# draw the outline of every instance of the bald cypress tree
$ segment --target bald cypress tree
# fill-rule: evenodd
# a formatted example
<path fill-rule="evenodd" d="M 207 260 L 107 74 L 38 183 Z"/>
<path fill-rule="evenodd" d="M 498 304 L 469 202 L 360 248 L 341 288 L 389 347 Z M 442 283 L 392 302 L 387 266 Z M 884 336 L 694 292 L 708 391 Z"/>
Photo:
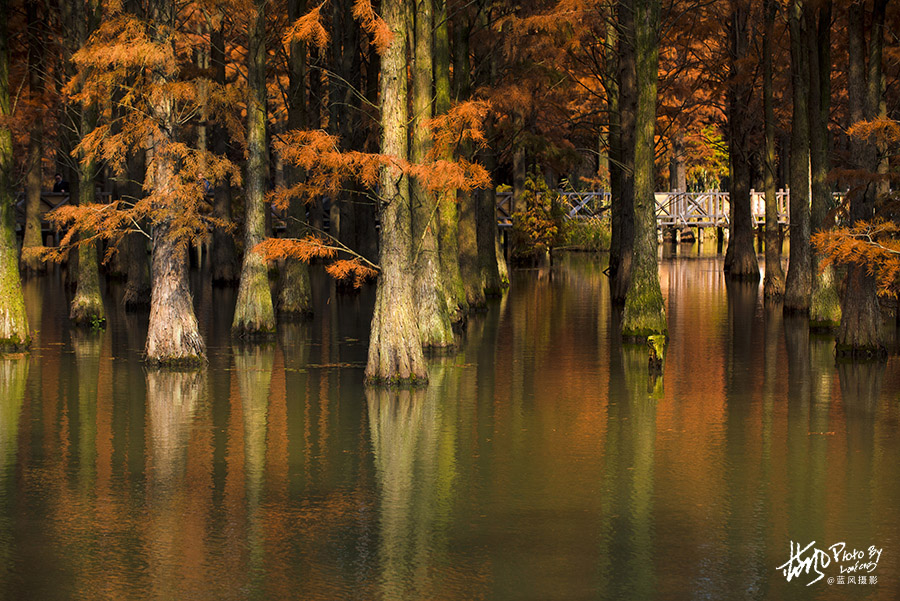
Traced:
<path fill-rule="evenodd" d="M 381 253 L 374 314 L 372 321 L 365 380 L 371 384 L 406 384 L 427 382 L 427 373 L 416 316 L 412 254 L 413 243 L 409 183 L 409 177 L 397 166 L 388 163 L 382 170 L 380 181 L 380 206 L 381 220 L 380 243 Z M 381 152 L 385 155 L 401 161 L 408 157 L 408 128 L 407 41 L 407 0 L 383 0 L 382 17 L 393 36 L 382 57 L 381 66 L 380 100 L 382 133 Z"/>
<path fill-rule="evenodd" d="M 8 0 L 0 0 L 0 14 L 4 15 L 0 27 L 0 352 L 7 350 L 17 350 L 28 346 L 30 339 L 18 265 L 18 255 L 15 234 L 15 222 L 14 199 L 10 192 L 11 176 L 13 167 L 12 136 L 7 121 L 11 114 L 9 87 L 9 64 L 8 60 L 9 38 L 6 16 L 9 12 Z"/>

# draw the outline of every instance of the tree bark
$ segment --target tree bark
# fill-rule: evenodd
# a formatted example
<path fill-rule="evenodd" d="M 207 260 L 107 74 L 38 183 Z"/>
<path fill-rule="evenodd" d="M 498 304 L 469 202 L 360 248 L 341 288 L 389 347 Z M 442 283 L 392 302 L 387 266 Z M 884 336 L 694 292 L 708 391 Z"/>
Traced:
<path fill-rule="evenodd" d="M 831 1 L 827 0 L 818 7 L 817 36 L 808 36 L 809 47 L 810 101 L 810 137 L 811 207 L 811 232 L 815 233 L 832 228 L 833 223 L 825 223 L 832 203 L 827 177 L 829 168 L 828 161 L 829 138 L 828 125 L 830 111 L 831 79 Z M 810 326 L 815 329 L 830 329 L 838 326 L 841 318 L 840 303 L 836 275 L 830 264 L 824 270 L 820 269 L 821 256 L 813 250 L 811 256 L 813 276 L 810 304 Z M 816 14 L 810 9 L 808 19 L 810 30 L 816 21 Z"/>
<path fill-rule="evenodd" d="M 174 197 L 175 161 L 168 146 L 175 138 L 175 99 L 169 94 L 161 92 L 152 108 L 152 115 L 159 130 L 148 140 L 147 169 L 152 189 L 158 196 L 154 209 L 158 216 L 153 227 L 151 257 L 151 308 L 145 350 L 146 360 L 153 365 L 184 366 L 196 365 L 205 361 L 206 352 L 195 315 L 188 281 L 187 242 L 176 225 L 181 213 Z M 154 6 L 152 19 L 158 24 L 155 41 L 159 44 L 170 44 L 162 25 L 171 23 L 173 6 L 169 3 Z M 164 74 L 157 74 L 158 82 L 163 85 L 166 81 Z"/>
<path fill-rule="evenodd" d="M 283 274 L 277 302 L 279 313 L 287 317 L 301 318 L 310 316 L 313 311 L 308 264 L 298 260 L 289 258 L 285 262 Z M 290 47 L 289 65 L 288 128 L 293 130 L 307 128 L 306 104 L 307 76 L 305 42 L 293 41 Z M 306 205 L 294 199 L 289 208 L 286 232 L 289 237 L 300 238 L 307 229 Z M 288 0 L 288 16 L 292 23 L 306 12 L 306 0 Z M 287 169 L 288 187 L 301 181 L 304 175 L 299 169 L 291 167 Z"/>
<path fill-rule="evenodd" d="M 609 271 L 611 280 L 611 295 L 614 303 L 623 303 L 630 287 L 633 269 L 635 237 L 635 170 L 636 118 L 638 95 L 636 78 L 637 60 L 634 0 L 620 0 L 617 5 L 617 17 L 619 25 L 618 46 L 618 119 L 614 120 L 613 130 L 618 130 L 621 159 L 619 195 L 612 198 L 611 221 L 611 239 Z"/>
<path fill-rule="evenodd" d="M 468 310 L 468 304 L 460 270 L 458 235 L 459 214 L 455 191 L 446 191 L 439 195 L 438 217 L 440 222 L 438 228 L 440 261 L 448 307 L 451 313 L 450 318 L 452 323 L 462 323 Z M 450 67 L 450 42 L 447 10 L 445 0 L 435 0 L 434 61 L 434 82 L 435 92 L 434 111 L 436 115 L 445 114 L 451 107 Z M 449 150 L 441 159 L 452 160 L 452 155 Z"/>
<path fill-rule="evenodd" d="M 450 315 L 444 289 L 438 242 L 439 223 L 436 198 L 418 178 L 412 178 L 410 184 L 412 211 L 413 250 L 415 263 L 415 299 L 419 331 L 423 346 L 427 348 L 446 348 L 454 344 Z M 425 124 L 432 117 L 433 51 L 432 35 L 433 27 L 432 0 L 414 0 L 411 31 L 413 35 L 412 108 L 410 160 L 414 163 L 424 163 L 431 148 L 430 133 Z"/>
<path fill-rule="evenodd" d="M 14 161 L 12 153 L 12 134 L 8 126 L 10 111 L 8 55 L 9 40 L 7 28 L 7 20 L 5 16 L 0 23 L 0 352 L 22 350 L 31 343 L 18 265 L 18 253 L 15 232 L 15 216 L 14 199 L 9 192 Z M 0 14 L 9 15 L 8 0 L 0 0 Z"/>
<path fill-rule="evenodd" d="M 865 17 L 863 4 L 853 3 L 848 7 L 848 53 L 849 57 L 848 88 L 850 125 L 873 118 L 880 104 L 882 93 L 882 75 L 883 30 L 886 0 L 876 0 L 872 9 L 868 69 L 865 58 Z M 850 264 L 848 270 L 841 300 L 841 322 L 837 336 L 836 352 L 839 359 L 864 359 L 884 357 L 885 353 L 879 330 L 880 322 L 880 309 L 876 293 L 876 282 L 865 266 Z M 861 178 L 854 182 L 854 193 L 850 201 L 850 219 L 852 224 L 860 220 L 871 220 L 874 216 L 878 184 L 870 178 Z M 879 162 L 875 145 L 869 141 L 851 138 L 851 159 L 857 170 L 875 174 Z"/>
<path fill-rule="evenodd" d="M 29 89 L 37 113 L 30 130 L 26 179 L 25 216 L 23 250 L 27 248 L 36 249 L 43 247 L 40 210 L 42 181 L 43 129 L 44 53 L 45 29 L 43 16 L 38 14 L 39 2 L 26 2 L 29 43 Z M 37 273 L 45 271 L 47 265 L 34 254 L 27 256 L 23 253 L 22 261 L 25 271 Z"/>
<path fill-rule="evenodd" d="M 667 323 L 664 304 L 659 281 L 657 257 L 657 237 L 654 188 L 654 147 L 656 115 L 658 63 L 659 0 L 634 0 L 634 7 L 637 101 L 635 117 L 634 176 L 634 237 L 633 270 L 625 301 L 623 317 L 623 336 L 630 338 L 645 338 L 650 335 L 667 334 Z"/>
<path fill-rule="evenodd" d="M 729 46 L 728 129 L 729 155 L 731 164 L 730 193 L 731 220 L 729 224 L 729 241 L 724 262 L 724 272 L 731 278 L 746 280 L 759 280 L 758 260 L 753 245 L 753 226 L 750 201 L 751 177 L 749 132 L 751 127 L 748 111 L 752 88 L 739 71 L 738 65 L 747 57 L 749 42 L 748 25 L 749 7 L 741 0 L 731 0 L 731 10 L 729 32 Z"/>
<path fill-rule="evenodd" d="M 809 311 L 812 285 L 812 268 L 810 242 L 809 162 L 810 158 L 809 117 L 809 69 L 806 38 L 808 34 L 806 21 L 804 17 L 804 0 L 792 0 L 789 10 L 793 104 L 790 161 L 790 256 L 784 300 L 784 310 L 805 313 Z"/>
<path fill-rule="evenodd" d="M 237 251 L 233 234 L 222 228 L 215 228 L 212 235 L 211 265 L 213 283 L 230 285 L 238 282 L 237 259 Z M 210 59 L 217 85 L 224 86 L 226 82 L 224 15 L 218 13 L 211 34 Z M 226 223 L 232 223 L 231 199 L 231 187 L 227 181 L 217 181 L 214 190 L 213 213 L 216 218 Z M 222 157 L 228 153 L 228 135 L 224 127 L 218 124 L 213 127 L 211 134 L 214 152 Z"/>
<path fill-rule="evenodd" d="M 275 332 L 275 317 L 268 277 L 267 263 L 263 256 L 253 250 L 266 236 L 266 212 L 265 191 L 268 172 L 266 144 L 266 59 L 265 36 L 265 0 L 256 0 L 249 31 L 247 123 L 248 160 L 246 190 L 246 211 L 244 237 L 245 248 L 232 331 L 235 335 L 245 337 L 269 337 Z"/>
<path fill-rule="evenodd" d="M 785 278 L 781 262 L 781 238 L 777 212 L 776 179 L 775 124 L 773 101 L 773 76 L 772 41 L 776 10 L 775 0 L 765 0 L 763 9 L 765 20 L 763 38 L 763 86 L 765 145 L 764 180 L 766 221 L 765 228 L 765 261 L 764 298 L 774 300 L 779 300 L 784 296 Z"/>
<path fill-rule="evenodd" d="M 408 177 L 392 166 L 386 166 L 381 173 L 381 271 L 378 280 L 374 313 L 372 321 L 366 372 L 366 384 L 423 384 L 427 382 L 427 372 L 416 317 L 414 286 L 414 275 L 411 271 L 412 229 Z M 382 58 L 381 84 L 382 154 L 404 160 L 408 155 L 407 74 L 406 49 L 407 44 L 406 9 L 404 0 L 383 0 L 382 16 L 394 37 Z"/>
<path fill-rule="evenodd" d="M 78 268 L 77 288 L 71 304 L 70 318 L 76 325 L 89 327 L 99 325 L 105 322 L 105 312 L 100 289 L 97 247 L 93 241 L 78 244 Z M 96 165 L 93 160 L 81 160 L 80 173 L 78 206 L 85 207 L 95 203 L 95 187 Z M 82 107 L 82 131 L 84 135 L 93 129 L 88 107 Z"/>
<path fill-rule="evenodd" d="M 469 310 L 484 310 L 486 306 L 483 275 L 478 262 L 477 203 L 475 192 L 458 191 L 458 250 L 461 276 Z M 468 37 L 461 18 L 454 23 L 453 69 L 455 94 L 458 101 L 467 100 L 470 93 L 470 63 Z M 471 155 L 471 148 L 463 144 L 463 154 Z"/>

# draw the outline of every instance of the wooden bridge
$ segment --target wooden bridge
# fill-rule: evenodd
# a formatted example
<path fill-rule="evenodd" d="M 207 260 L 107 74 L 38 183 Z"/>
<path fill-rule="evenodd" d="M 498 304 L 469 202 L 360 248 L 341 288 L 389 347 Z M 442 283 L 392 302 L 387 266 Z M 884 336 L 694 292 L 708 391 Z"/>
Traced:
<path fill-rule="evenodd" d="M 729 194 L 725 192 L 707 192 L 697 193 L 675 192 L 657 192 L 655 196 L 657 224 L 659 228 L 716 227 L 727 227 L 730 217 Z M 597 217 L 604 215 L 611 205 L 610 192 L 560 192 L 561 201 L 569 219 Z M 512 192 L 497 194 L 497 213 L 499 227 L 511 227 L 511 213 L 519 207 L 512 207 Z M 751 191 L 751 212 L 754 226 L 765 225 L 765 198 L 763 192 Z M 779 190 L 776 194 L 777 213 L 779 224 L 789 224 L 789 191 Z"/>

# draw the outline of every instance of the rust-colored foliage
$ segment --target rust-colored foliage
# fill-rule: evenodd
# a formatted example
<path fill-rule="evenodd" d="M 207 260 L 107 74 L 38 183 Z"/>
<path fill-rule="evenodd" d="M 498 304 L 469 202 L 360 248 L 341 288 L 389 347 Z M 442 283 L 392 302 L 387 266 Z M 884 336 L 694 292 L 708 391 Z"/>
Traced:
<path fill-rule="evenodd" d="M 900 230 L 900 225 L 894 222 L 877 219 L 872 221 L 860 221 L 852 227 L 838 228 L 818 233 L 812 237 L 812 242 L 825 258 L 821 265 L 823 269 L 829 264 L 854 264 L 864 267 L 868 273 L 876 278 L 880 295 L 895 295 L 900 288 Z"/>

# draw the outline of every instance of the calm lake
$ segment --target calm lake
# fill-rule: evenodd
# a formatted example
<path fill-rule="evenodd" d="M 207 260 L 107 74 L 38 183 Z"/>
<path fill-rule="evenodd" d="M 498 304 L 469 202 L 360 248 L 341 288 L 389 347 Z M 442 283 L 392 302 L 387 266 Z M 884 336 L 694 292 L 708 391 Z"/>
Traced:
<path fill-rule="evenodd" d="M 366 390 L 362 385 L 373 290 L 344 296 L 324 277 L 315 278 L 318 313 L 310 323 L 282 324 L 275 342 L 259 346 L 234 345 L 229 332 L 236 290 L 214 288 L 195 272 L 194 300 L 209 349 L 209 367 L 197 373 L 147 371 L 141 361 L 147 315 L 125 315 L 119 285 L 107 289 L 108 329 L 94 334 L 74 331 L 68 326 L 66 294 L 57 274 L 26 281 L 25 293 L 36 344 L 29 356 L 0 359 L 0 599 L 398 599 L 898 599 L 900 590 L 900 361 L 894 354 L 887 366 L 834 366 L 832 337 L 810 337 L 805 324 L 764 306 L 759 286 L 726 284 L 718 258 L 693 255 L 662 262 L 661 281 L 668 308 L 671 340 L 663 375 L 655 382 L 648 372 L 646 348 L 621 345 L 600 258 L 573 254 L 549 270 L 514 271 L 510 293 L 470 320 L 457 354 L 432 360 L 428 390 L 400 392 Z M 808 548 L 810 567 L 789 580 L 780 567 L 789 562 L 793 542 Z M 896 333 L 889 328 L 889 346 L 896 353 Z"/>

